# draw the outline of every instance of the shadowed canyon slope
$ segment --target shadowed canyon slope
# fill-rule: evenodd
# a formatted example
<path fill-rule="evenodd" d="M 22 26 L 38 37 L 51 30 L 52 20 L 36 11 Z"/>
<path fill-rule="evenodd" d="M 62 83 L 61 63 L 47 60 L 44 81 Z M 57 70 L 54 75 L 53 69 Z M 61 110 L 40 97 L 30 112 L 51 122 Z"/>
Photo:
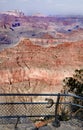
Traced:
<path fill-rule="evenodd" d="M 83 67 L 83 41 L 81 41 L 74 43 L 75 42 L 70 43 L 58 44 L 54 47 L 52 46 L 45 48 L 43 46 L 35 45 L 28 39 L 24 39 L 26 40 L 21 41 L 18 45 L 12 48 L 6 49 L 1 52 L 0 53 L 0 92 L 3 93 L 57 93 L 61 91 L 62 87 L 62 81 L 64 78 L 72 75 L 75 69 L 79 69 Z"/>

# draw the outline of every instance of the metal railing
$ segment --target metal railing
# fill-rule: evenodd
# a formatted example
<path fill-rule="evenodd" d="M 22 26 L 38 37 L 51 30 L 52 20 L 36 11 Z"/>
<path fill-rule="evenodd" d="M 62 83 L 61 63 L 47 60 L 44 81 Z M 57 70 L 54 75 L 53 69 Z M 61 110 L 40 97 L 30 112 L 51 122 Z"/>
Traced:
<path fill-rule="evenodd" d="M 78 104 L 75 104 L 71 102 L 62 102 L 60 101 L 60 97 L 73 97 L 78 99 L 82 101 L 83 101 L 83 97 L 78 96 L 73 94 L 59 94 L 61 93 L 55 94 L 19 94 L 13 93 L 15 94 L 9 93 L 10 94 L 6 93 L 1 93 L 0 96 L 0 122 L 1 124 L 6 123 L 4 124 L 9 123 L 13 123 L 17 122 L 16 123 L 17 126 L 18 122 L 21 123 L 27 123 L 28 118 L 29 119 L 34 121 L 37 120 L 42 119 L 40 120 L 45 119 L 49 117 L 54 117 L 54 122 L 55 122 L 59 121 L 57 119 L 59 106 L 60 104 L 72 106 L 76 106 L 82 109 L 83 111 L 83 106 Z M 33 102 L 32 98 L 36 100 L 36 98 L 40 97 L 39 99 L 41 100 L 42 97 L 42 101 L 40 102 L 41 101 L 35 102 Z M 55 125 L 57 124 L 55 123 L 54 123 Z M 16 119 L 17 121 L 15 121 Z M 59 123 L 58 124 L 59 126 Z"/>

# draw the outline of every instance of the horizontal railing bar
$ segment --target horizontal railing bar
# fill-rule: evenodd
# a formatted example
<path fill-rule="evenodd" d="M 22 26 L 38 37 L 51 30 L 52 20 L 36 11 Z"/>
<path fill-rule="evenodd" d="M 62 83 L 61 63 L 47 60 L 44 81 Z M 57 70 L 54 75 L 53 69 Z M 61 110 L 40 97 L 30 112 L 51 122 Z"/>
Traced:
<path fill-rule="evenodd" d="M 47 94 L 48 93 L 44 94 L 38 94 L 40 93 L 34 94 L 27 94 L 19 93 L 21 94 L 15 93 L 0 93 L 0 96 L 58 96 L 58 94 L 50 94 L 51 93 Z M 80 99 L 83 100 L 83 97 L 75 95 L 76 94 L 59 94 L 61 96 L 66 96 L 75 97 Z"/>
<path fill-rule="evenodd" d="M 0 104 L 1 105 L 43 105 L 41 104 L 49 105 L 49 103 L 45 102 L 17 102 L 11 103 L 13 102 L 9 102 L 5 103 L 3 102 L 1 103 Z M 59 102 L 59 104 L 65 104 L 77 106 L 83 108 L 83 106 L 78 104 L 76 104 L 69 102 Z M 56 103 L 57 102 L 53 103 L 56 104 Z"/>
<path fill-rule="evenodd" d="M 9 116 L 0 116 L 0 118 L 21 118 L 34 117 L 41 117 L 50 116 L 55 117 L 55 115 L 50 115 L 46 114 L 48 115 L 44 114 L 46 115 L 28 115 L 30 116 L 26 115 L 21 115 Z"/>
<path fill-rule="evenodd" d="M 78 98 L 82 100 L 83 100 L 83 97 L 81 96 L 76 95 L 71 93 L 72 94 L 68 94 L 69 96 Z"/>
<path fill-rule="evenodd" d="M 16 93 L 1 93 L 0 96 L 58 96 L 58 94 L 46 94 L 48 93 L 44 94 L 38 94 L 40 93 L 35 94 L 31 93 L 33 94 L 29 94 L 19 93 L 20 94 Z"/>
<path fill-rule="evenodd" d="M 22 105 L 27 104 L 27 105 L 31 104 L 30 105 L 38 104 L 42 105 L 40 104 L 49 104 L 45 102 L 17 102 L 11 103 L 13 102 L 9 102 L 5 103 L 3 102 L 1 103 L 0 104 L 1 105 L 20 105 L 24 104 Z"/>
<path fill-rule="evenodd" d="M 83 108 L 83 106 L 78 104 L 72 103 L 71 104 L 72 106 L 76 106 L 82 108 Z"/>

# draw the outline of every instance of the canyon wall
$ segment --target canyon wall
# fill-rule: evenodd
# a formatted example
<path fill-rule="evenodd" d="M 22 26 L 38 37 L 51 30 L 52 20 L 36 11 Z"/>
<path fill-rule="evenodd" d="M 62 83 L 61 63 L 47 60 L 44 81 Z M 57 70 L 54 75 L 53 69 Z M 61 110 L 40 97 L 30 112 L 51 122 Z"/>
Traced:
<path fill-rule="evenodd" d="M 30 39 L 26 39 L 22 41 L 16 46 L 8 49 L 6 49 L 0 52 L 0 93 L 57 93 L 61 91 L 63 87 L 62 88 L 63 83 L 63 79 L 66 77 L 72 76 L 73 73 L 75 69 L 79 69 L 83 67 L 83 41 L 73 42 L 69 43 L 67 42 L 62 44 L 58 44 L 54 47 L 55 46 L 49 46 L 46 48 L 45 48 L 42 46 L 36 45 L 29 40 Z M 34 98 L 33 96 L 33 99 L 29 98 L 27 100 L 32 100 L 34 101 L 41 100 L 41 98 Z M 25 100 L 27 99 L 17 99 L 20 100 Z M 5 100 L 7 100 L 6 97 Z"/>

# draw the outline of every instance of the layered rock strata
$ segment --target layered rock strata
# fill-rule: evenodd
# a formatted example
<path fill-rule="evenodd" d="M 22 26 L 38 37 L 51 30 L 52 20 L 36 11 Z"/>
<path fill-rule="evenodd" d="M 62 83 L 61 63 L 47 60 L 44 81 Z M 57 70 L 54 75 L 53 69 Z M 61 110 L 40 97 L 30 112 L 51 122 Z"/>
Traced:
<path fill-rule="evenodd" d="M 26 40 L 21 41 L 18 45 L 12 48 L 6 49 L 1 52 L 0 53 L 0 93 L 57 93 L 61 91 L 62 87 L 62 82 L 65 77 L 68 77 L 72 75 L 75 69 L 79 69 L 83 67 L 83 41 L 68 43 L 61 44 L 57 44 L 55 47 L 51 45 L 49 47 L 45 48 L 43 46 L 35 45 L 28 39 L 24 39 Z M 40 99 L 39 97 L 38 101 Z"/>

